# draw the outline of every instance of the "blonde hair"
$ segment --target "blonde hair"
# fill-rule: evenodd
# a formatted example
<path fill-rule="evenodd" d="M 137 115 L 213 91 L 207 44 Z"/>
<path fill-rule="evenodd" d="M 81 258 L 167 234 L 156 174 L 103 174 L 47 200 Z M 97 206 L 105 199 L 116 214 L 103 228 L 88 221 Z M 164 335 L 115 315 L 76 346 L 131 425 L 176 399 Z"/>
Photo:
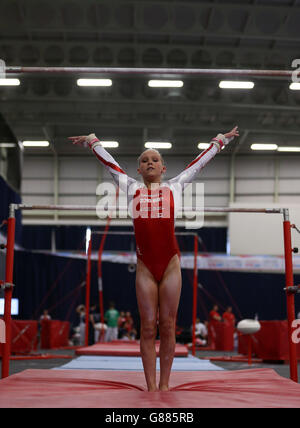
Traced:
<path fill-rule="evenodd" d="M 140 163 L 142 157 L 145 152 L 149 151 L 153 151 L 157 153 L 160 157 L 163 165 L 164 165 L 164 160 L 160 152 L 156 149 L 147 149 L 145 150 L 144 150 L 138 158 L 137 163 L 138 161 L 138 165 L 139 167 Z"/>

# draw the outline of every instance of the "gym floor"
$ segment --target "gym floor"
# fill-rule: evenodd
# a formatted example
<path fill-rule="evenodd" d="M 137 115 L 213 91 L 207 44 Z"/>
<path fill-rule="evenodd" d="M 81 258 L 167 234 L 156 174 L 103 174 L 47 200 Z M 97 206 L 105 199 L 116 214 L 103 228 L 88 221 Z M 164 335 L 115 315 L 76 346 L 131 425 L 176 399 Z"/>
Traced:
<path fill-rule="evenodd" d="M 39 353 L 61 355 L 69 355 L 71 360 L 65 359 L 44 359 L 34 360 L 10 360 L 10 375 L 30 369 L 50 369 L 61 366 L 78 357 L 75 354 L 75 350 L 69 350 L 62 349 L 60 350 L 40 350 Z M 281 362 L 259 363 L 261 364 L 253 363 L 250 367 L 247 363 L 241 362 L 219 362 L 213 361 L 212 363 L 219 367 L 229 371 L 248 369 L 267 368 L 272 369 L 281 376 L 290 379 L 290 371 L 288 363 Z M 226 356 L 237 355 L 231 352 L 201 351 L 196 351 L 196 357 L 201 358 L 211 356 Z M 298 366 L 298 374 L 300 374 L 300 363 Z M 0 368 L 1 366 L 1 360 L 0 362 Z"/>

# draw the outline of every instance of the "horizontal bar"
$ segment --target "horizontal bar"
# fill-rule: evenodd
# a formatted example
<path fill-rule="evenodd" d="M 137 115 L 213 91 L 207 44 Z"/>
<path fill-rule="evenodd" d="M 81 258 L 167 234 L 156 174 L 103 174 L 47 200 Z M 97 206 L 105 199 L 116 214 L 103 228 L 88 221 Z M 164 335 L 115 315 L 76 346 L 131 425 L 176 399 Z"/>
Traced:
<path fill-rule="evenodd" d="M 91 234 L 94 235 L 130 235 L 134 235 L 134 232 L 132 231 L 107 231 L 103 230 L 105 231 L 91 231 Z M 197 233 L 181 232 L 175 232 L 175 235 L 186 236 L 197 236 Z"/>
<path fill-rule="evenodd" d="M 191 207 L 183 207 L 184 211 L 199 212 L 197 213 L 206 212 L 213 212 L 236 213 L 258 213 L 275 214 L 279 214 L 283 213 L 285 209 L 281 208 L 241 208 L 219 207 L 206 207 L 202 209 L 198 209 Z M 15 204 L 11 204 L 11 207 L 17 210 L 35 210 L 66 211 L 70 210 L 91 211 L 96 211 L 97 206 L 81 205 L 37 205 Z M 129 209 L 126 206 L 122 207 L 108 206 L 107 209 L 115 211 L 126 211 Z"/>
<path fill-rule="evenodd" d="M 103 230 L 105 231 L 91 231 L 91 234 L 94 235 L 127 235 L 134 235 L 134 232 L 132 231 L 107 231 Z"/>
<path fill-rule="evenodd" d="M 295 70 L 266 70 L 244 69 L 208 69 L 186 68 L 129 68 L 113 67 L 109 68 L 105 67 L 33 67 L 11 66 L 6 66 L 4 69 L 4 73 L 11 74 L 35 74 L 78 74 L 115 74 L 119 75 L 138 74 L 179 75 L 183 75 L 198 76 L 202 75 L 229 76 L 242 76 L 265 77 L 280 77 L 291 78 L 295 72 Z"/>
<path fill-rule="evenodd" d="M 75 210 L 84 211 L 96 211 L 96 206 L 94 205 L 64 205 L 35 205 L 19 204 L 15 204 L 15 209 L 20 210 L 42 210 L 59 211 L 57 210 L 66 211 L 72 210 L 77 211 Z"/>

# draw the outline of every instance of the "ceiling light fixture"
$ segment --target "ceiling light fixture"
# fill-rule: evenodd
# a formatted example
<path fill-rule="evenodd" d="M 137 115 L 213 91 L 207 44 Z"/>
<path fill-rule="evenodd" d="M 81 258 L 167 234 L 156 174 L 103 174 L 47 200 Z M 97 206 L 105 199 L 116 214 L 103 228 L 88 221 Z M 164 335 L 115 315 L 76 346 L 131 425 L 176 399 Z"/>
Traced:
<path fill-rule="evenodd" d="M 151 149 L 170 149 L 172 146 L 173 145 L 169 142 L 158 142 L 152 141 L 154 142 L 147 142 L 145 143 L 145 147 Z"/>
<path fill-rule="evenodd" d="M 300 83 L 294 82 L 295 83 L 291 83 L 289 87 L 291 90 L 300 90 Z"/>
<path fill-rule="evenodd" d="M 19 79 L 11 78 L 0 78 L 0 86 L 18 86 L 20 85 L 20 81 Z"/>
<path fill-rule="evenodd" d="M 35 141 L 25 140 L 27 141 L 23 141 L 22 143 L 24 147 L 48 147 L 50 145 L 49 141 Z"/>
<path fill-rule="evenodd" d="M 281 146 L 279 146 L 277 150 L 277 151 L 282 152 L 300 152 L 300 147 L 291 147 L 285 146 L 287 147 Z"/>
<path fill-rule="evenodd" d="M 252 144 L 251 147 L 252 150 L 261 150 L 276 151 L 278 148 L 279 147 L 275 144 Z"/>
<path fill-rule="evenodd" d="M 16 146 L 16 144 L 14 143 L 10 143 L 2 142 L 4 143 L 0 143 L 0 148 L 15 148 Z"/>
<path fill-rule="evenodd" d="M 101 145 L 106 148 L 115 148 L 119 146 L 119 143 L 116 141 L 102 141 L 101 139 Z"/>
<path fill-rule="evenodd" d="M 253 89 L 255 85 L 254 84 L 253 82 L 247 81 L 222 81 L 219 83 L 219 87 L 222 89 Z"/>
<path fill-rule="evenodd" d="M 203 149 L 204 150 L 208 148 L 209 148 L 210 144 L 211 143 L 199 143 L 198 146 L 199 149 Z"/>
<path fill-rule="evenodd" d="M 179 88 L 183 87 L 184 84 L 183 81 L 179 80 L 151 80 L 148 82 L 148 86 L 150 87 L 163 88 Z"/>
<path fill-rule="evenodd" d="M 110 79 L 78 79 L 77 81 L 77 85 L 83 87 L 108 87 L 112 86 L 112 80 Z"/>

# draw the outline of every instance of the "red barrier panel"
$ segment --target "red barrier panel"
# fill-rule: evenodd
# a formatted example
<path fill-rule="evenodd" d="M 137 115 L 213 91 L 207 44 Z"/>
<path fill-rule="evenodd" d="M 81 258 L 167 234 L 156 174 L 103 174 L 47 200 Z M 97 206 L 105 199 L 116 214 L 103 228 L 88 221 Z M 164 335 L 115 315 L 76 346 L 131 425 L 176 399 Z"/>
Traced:
<path fill-rule="evenodd" d="M 50 349 L 68 346 L 69 344 L 70 322 L 65 322 L 54 320 L 45 320 L 41 322 L 41 349 Z"/>
<path fill-rule="evenodd" d="M 260 321 L 261 326 L 261 330 L 253 335 L 252 335 L 252 349 L 254 354 L 259 358 L 265 360 L 277 361 L 281 360 L 285 361 L 289 360 L 288 326 L 287 321 Z M 238 353 L 246 355 L 248 347 L 247 336 L 239 334 L 239 342 Z M 297 346 L 297 358 L 300 359 L 300 343 Z"/>
<path fill-rule="evenodd" d="M 211 347 L 215 350 L 222 351 L 234 351 L 234 325 L 226 322 L 213 321 L 209 323 L 208 329 L 209 335 L 209 343 Z"/>
<path fill-rule="evenodd" d="M 11 353 L 14 354 L 30 353 L 31 352 L 37 350 L 38 340 L 38 325 L 37 321 L 26 320 L 12 320 L 11 325 L 11 329 L 12 333 L 11 337 Z M 2 357 L 3 348 L 3 344 L 0 347 L 0 354 Z"/>

